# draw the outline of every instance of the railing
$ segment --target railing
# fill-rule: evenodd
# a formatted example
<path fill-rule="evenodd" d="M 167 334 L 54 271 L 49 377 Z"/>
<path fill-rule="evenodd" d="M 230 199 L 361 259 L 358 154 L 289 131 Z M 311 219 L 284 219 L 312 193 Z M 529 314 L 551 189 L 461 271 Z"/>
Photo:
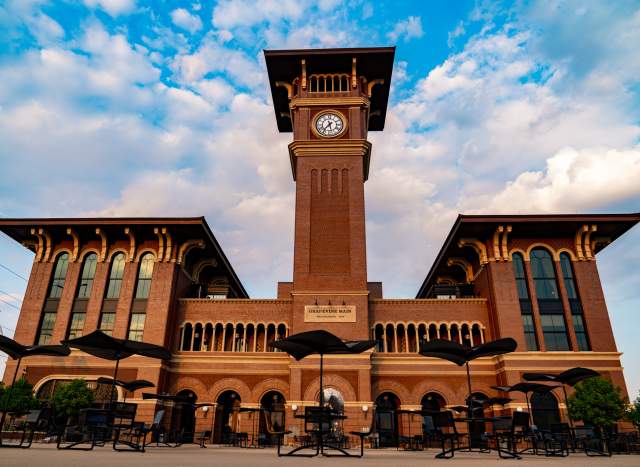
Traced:
<path fill-rule="evenodd" d="M 327 94 L 331 94 L 349 92 L 350 88 L 349 82 L 350 76 L 345 73 L 338 73 L 334 74 L 313 74 L 308 77 L 308 89 L 310 94 L 316 94 L 320 93 Z"/>

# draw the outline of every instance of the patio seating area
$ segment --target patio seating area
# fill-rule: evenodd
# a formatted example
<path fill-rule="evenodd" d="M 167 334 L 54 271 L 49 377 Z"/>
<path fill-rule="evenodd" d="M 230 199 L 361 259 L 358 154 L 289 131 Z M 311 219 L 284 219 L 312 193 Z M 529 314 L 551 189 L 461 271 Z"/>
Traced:
<path fill-rule="evenodd" d="M 335 465 L 336 459 L 319 457 L 314 458 L 286 457 L 276 457 L 274 448 L 260 449 L 244 449 L 215 445 L 203 450 L 196 444 L 184 445 L 177 449 L 149 449 L 143 454 L 130 455 L 115 452 L 109 447 L 97 447 L 92 452 L 74 451 L 60 451 L 55 449 L 55 445 L 43 444 L 35 444 L 30 450 L 4 450 L 3 455 L 3 466 L 44 465 L 48 467 L 83 467 L 87 465 L 101 465 L 171 467 L 178 465 L 201 466 L 221 465 L 228 466 L 259 466 L 263 467 L 311 465 Z M 400 465 L 409 467 L 416 466 L 448 464 L 452 462 L 459 467 L 496 466 L 497 457 L 474 452 L 462 452 L 456 455 L 455 460 L 446 462 L 433 459 L 436 449 L 429 449 L 425 452 L 401 451 L 390 448 L 366 450 L 364 458 L 346 460 L 341 463 L 354 463 L 359 466 L 384 467 Z M 500 460 L 500 465 L 581 467 L 598 465 L 629 467 L 638 465 L 638 456 L 586 457 L 582 452 L 568 457 L 558 458 L 539 456 L 523 456 L 523 460 Z"/>
<path fill-rule="evenodd" d="M 165 452 L 192 452 L 193 447 L 203 448 L 212 447 L 217 451 L 228 453 L 232 449 L 249 452 L 251 447 L 271 453 L 272 458 L 352 457 L 377 459 L 394 444 L 397 459 L 458 459 L 464 462 L 471 457 L 476 460 L 504 459 L 513 461 L 571 458 L 606 458 L 620 454 L 637 464 L 640 445 L 638 432 L 619 429 L 604 431 L 598 427 L 560 423 L 536 427 L 528 394 L 545 394 L 562 387 L 566 402 L 565 385 L 572 386 L 583 380 L 599 376 L 596 371 L 584 368 L 572 368 L 559 374 L 527 373 L 524 381 L 511 386 L 493 386 L 495 390 L 505 393 L 519 392 L 525 395 L 528 410 L 515 410 L 509 415 L 495 416 L 494 405 L 506 405 L 511 399 L 503 396 L 486 398 L 473 393 L 469 361 L 481 357 L 501 355 L 516 350 L 515 340 L 508 338 L 469 347 L 449 341 L 435 340 L 422 344 L 422 356 L 444 359 L 466 368 L 468 395 L 464 405 L 413 410 L 374 406 L 371 425 L 358 431 L 345 431 L 344 403 L 331 388 L 323 388 L 323 355 L 328 354 L 359 354 L 374 346 L 374 341 L 343 341 L 327 331 L 319 330 L 296 334 L 274 342 L 273 346 L 300 360 L 312 354 L 319 354 L 319 400 L 317 404 L 305 406 L 303 412 L 294 416 L 302 424 L 304 435 L 287 430 L 281 418 L 274 424 L 273 412 L 264 407 L 243 407 L 235 399 L 228 414 L 229 422 L 218 443 L 213 444 L 212 431 L 179 430 L 164 421 L 164 403 L 192 410 L 214 406 L 210 403 L 198 404 L 191 396 L 143 393 L 143 400 L 155 400 L 160 403 L 150 424 L 136 421 L 138 403 L 114 400 L 115 386 L 145 388 L 155 386 L 146 380 L 125 381 L 116 380 L 119 360 L 137 354 L 159 359 L 167 359 L 167 350 L 155 345 L 113 338 L 98 331 L 78 339 L 66 341 L 63 346 L 23 347 L 7 338 L 1 344 L 17 358 L 40 352 L 65 357 L 71 346 L 116 363 L 113 378 L 103 381 L 111 387 L 109 400 L 101 406 L 81 409 L 77 417 L 60 417 L 53 406 L 12 415 L 14 430 L 0 433 L 0 447 L 17 449 L 5 451 L 25 452 L 33 446 L 40 452 L 54 444 L 57 452 L 92 451 L 147 452 L 147 447 L 175 449 L 150 449 Z M 398 417 L 407 417 L 404 432 L 387 430 L 389 425 L 397 424 Z M 246 414 L 251 420 L 250 430 L 240 424 L 241 414 Z M 491 417 L 485 414 L 484 407 L 491 407 Z M 417 415 L 422 423 L 411 422 Z M 559 383 L 550 385 L 532 381 Z M 275 447 L 275 452 L 262 449 Z"/>

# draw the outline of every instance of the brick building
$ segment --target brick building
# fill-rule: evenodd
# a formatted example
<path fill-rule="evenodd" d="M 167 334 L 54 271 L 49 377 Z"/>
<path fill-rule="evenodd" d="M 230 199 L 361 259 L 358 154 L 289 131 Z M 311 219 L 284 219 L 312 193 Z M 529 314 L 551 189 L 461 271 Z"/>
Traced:
<path fill-rule="evenodd" d="M 135 356 L 120 362 L 121 379 L 150 379 L 160 392 L 193 395 L 200 402 L 215 402 L 213 410 L 173 410 L 173 422 L 190 430 L 211 430 L 218 441 L 229 424 L 233 406 L 270 407 L 273 420 L 296 432 L 302 425 L 293 416 L 318 399 L 318 359 L 312 356 L 297 362 L 270 347 L 272 341 L 290 334 L 322 327 L 346 339 L 376 339 L 374 350 L 357 356 L 328 356 L 325 360 L 327 395 L 346 412 L 345 431 L 370 425 L 372 416 L 378 417 L 382 443 L 392 445 L 407 423 L 395 410 L 463 404 L 466 394 L 464 368 L 418 355 L 420 342 L 439 337 L 471 345 L 508 336 L 518 341 L 517 353 L 472 362 L 473 391 L 496 396 L 491 386 L 517 383 L 523 372 L 584 366 L 596 369 L 626 389 L 596 264 L 596 254 L 640 221 L 640 214 L 570 215 L 459 216 L 414 299 L 384 299 L 381 282 L 368 282 L 366 262 L 364 184 L 368 176 L 371 147 L 366 133 L 383 130 L 394 55 L 394 48 L 265 51 L 278 129 L 294 135 L 288 151 L 296 188 L 294 263 L 292 282 L 278 282 L 276 299 L 250 299 L 204 218 L 1 219 L 0 230 L 36 253 L 14 338 L 23 343 L 54 343 L 99 329 L 114 335 L 163 345 L 172 350 L 173 359 L 161 362 Z M 22 370 L 40 398 L 48 397 L 59 383 L 79 376 L 91 381 L 111 374 L 112 363 L 75 351 L 63 360 L 45 357 L 25 360 Z M 563 401 L 555 395 L 534 397 L 534 413 L 538 425 L 566 417 Z M 151 420 L 157 404 L 130 393 L 127 400 L 139 402 L 140 419 Z M 247 415 L 239 421 L 242 430 L 251 432 L 253 419 Z M 516 398 L 505 410 L 525 407 L 524 399 Z M 16 367 L 9 361 L 5 381 Z"/>

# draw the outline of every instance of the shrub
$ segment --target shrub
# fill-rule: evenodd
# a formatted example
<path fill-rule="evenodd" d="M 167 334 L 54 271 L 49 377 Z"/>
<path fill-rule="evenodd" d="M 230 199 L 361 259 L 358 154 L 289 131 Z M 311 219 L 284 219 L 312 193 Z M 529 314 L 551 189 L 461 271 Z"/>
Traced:
<path fill-rule="evenodd" d="M 81 409 L 90 407 L 93 402 L 93 393 L 88 387 L 85 379 L 75 379 L 57 388 L 52 399 L 57 413 L 68 417 L 75 418 Z"/>
<path fill-rule="evenodd" d="M 586 379 L 576 385 L 575 392 L 568 400 L 569 406 L 569 415 L 574 420 L 582 420 L 584 424 L 606 429 L 610 428 L 625 415 L 625 401 L 620 394 L 620 388 L 616 387 L 608 380 L 600 377 Z"/>

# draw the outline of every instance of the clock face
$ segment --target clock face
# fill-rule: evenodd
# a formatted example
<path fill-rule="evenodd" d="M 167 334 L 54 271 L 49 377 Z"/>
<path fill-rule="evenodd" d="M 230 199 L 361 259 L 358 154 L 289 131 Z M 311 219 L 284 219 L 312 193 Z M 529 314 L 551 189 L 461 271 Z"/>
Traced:
<path fill-rule="evenodd" d="M 320 115 L 315 122 L 315 128 L 318 134 L 325 137 L 334 137 L 340 135 L 345 128 L 345 123 L 339 114 L 332 112 L 328 112 Z"/>

